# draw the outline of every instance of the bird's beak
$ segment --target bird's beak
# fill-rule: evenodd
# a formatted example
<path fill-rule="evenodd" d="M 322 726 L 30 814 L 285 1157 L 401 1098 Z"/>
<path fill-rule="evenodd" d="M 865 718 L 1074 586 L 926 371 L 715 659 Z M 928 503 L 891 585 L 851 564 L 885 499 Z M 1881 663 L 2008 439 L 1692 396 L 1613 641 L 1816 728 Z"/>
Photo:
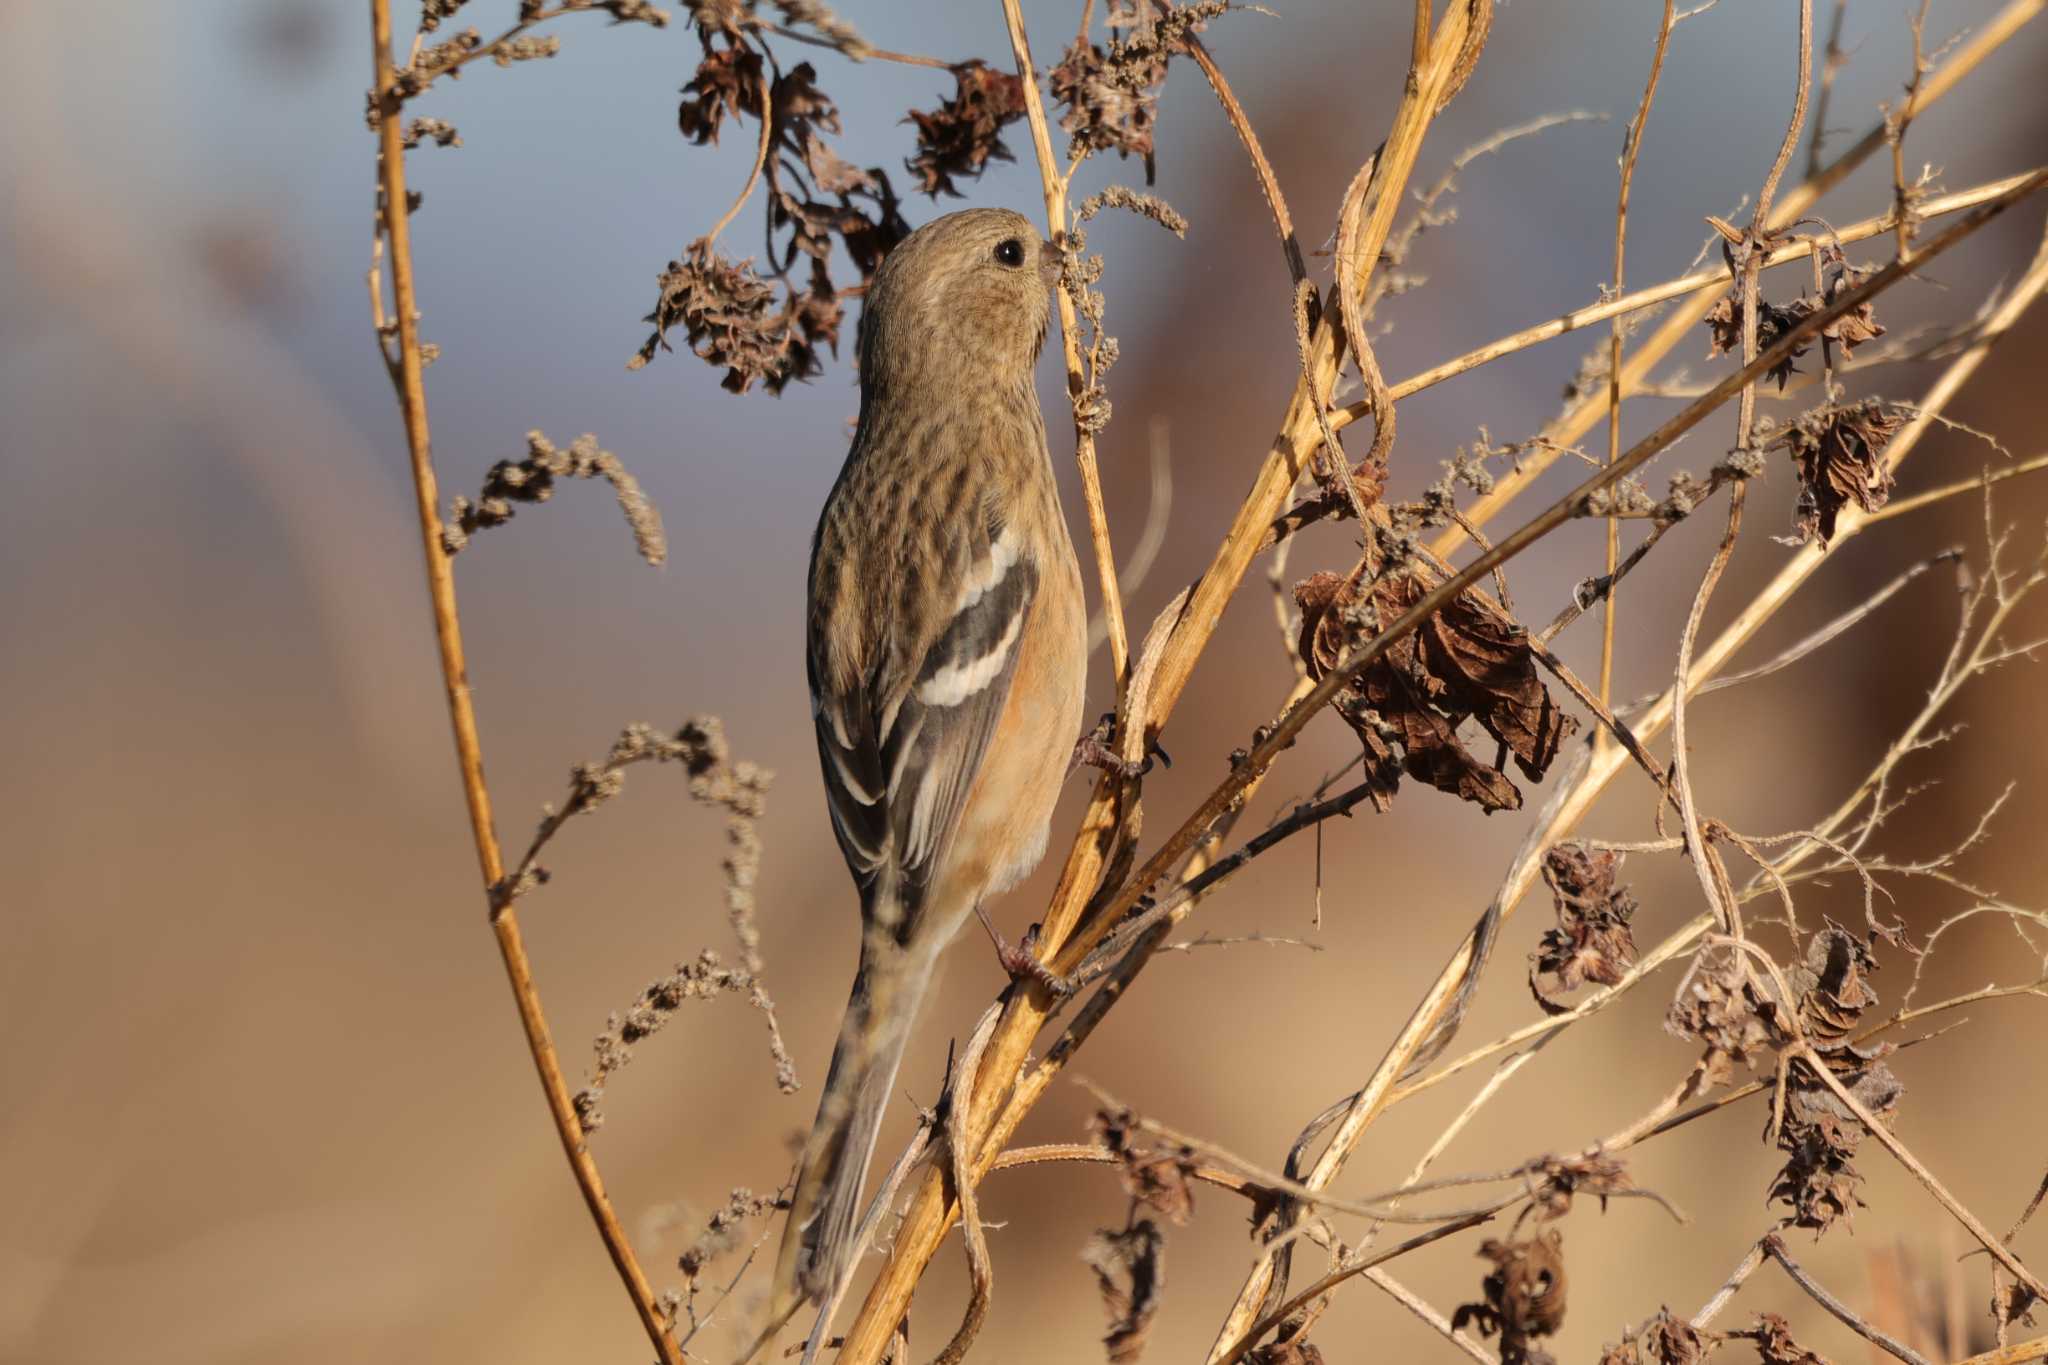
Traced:
<path fill-rule="evenodd" d="M 1039 273 L 1044 284 L 1049 288 L 1057 286 L 1063 272 L 1064 257 L 1059 247 L 1050 242 L 1041 243 L 1040 252 Z"/>

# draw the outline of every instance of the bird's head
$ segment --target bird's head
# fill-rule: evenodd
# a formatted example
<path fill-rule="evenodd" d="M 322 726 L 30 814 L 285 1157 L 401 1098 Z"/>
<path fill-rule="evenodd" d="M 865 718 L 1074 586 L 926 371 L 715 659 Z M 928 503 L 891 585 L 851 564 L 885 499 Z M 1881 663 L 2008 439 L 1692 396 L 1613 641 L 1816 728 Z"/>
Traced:
<path fill-rule="evenodd" d="M 1021 214 L 1005 209 L 983 208 L 950 213 L 922 226 L 893 248 L 880 267 L 869 290 L 860 328 L 860 362 L 864 386 L 876 389 L 906 382 L 966 384 L 1028 380 L 1046 336 L 1050 315 L 1049 287 L 1058 279 L 1061 256 Z"/>

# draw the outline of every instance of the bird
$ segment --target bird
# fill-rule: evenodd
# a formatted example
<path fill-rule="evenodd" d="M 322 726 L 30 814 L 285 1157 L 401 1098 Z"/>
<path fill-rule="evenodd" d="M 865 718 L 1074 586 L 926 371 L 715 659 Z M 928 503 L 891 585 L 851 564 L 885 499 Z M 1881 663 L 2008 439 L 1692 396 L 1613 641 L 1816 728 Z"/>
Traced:
<path fill-rule="evenodd" d="M 1083 720 L 1088 644 L 1081 572 L 1057 490 L 1034 380 L 1063 258 L 1020 213 L 982 207 L 943 215 L 908 235 L 881 262 L 868 289 L 858 334 L 860 406 L 850 450 L 816 525 L 808 580 L 807 663 L 816 737 L 831 823 L 860 898 L 860 961 L 812 1128 L 802 1150 L 772 1287 L 767 1338 L 807 1300 L 822 1305 L 813 1350 L 858 1258 L 864 1182 L 906 1043 L 945 946 L 978 914 L 1012 975 L 1041 970 L 997 931 L 987 904 L 1035 868 Z"/>

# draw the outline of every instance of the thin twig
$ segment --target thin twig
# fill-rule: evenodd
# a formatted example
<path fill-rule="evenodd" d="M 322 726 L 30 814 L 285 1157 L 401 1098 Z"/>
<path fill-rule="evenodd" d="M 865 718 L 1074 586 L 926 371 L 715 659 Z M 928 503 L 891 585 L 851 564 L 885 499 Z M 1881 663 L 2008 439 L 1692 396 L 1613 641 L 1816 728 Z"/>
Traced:
<path fill-rule="evenodd" d="M 1114 677 L 1120 704 L 1128 681 L 1129 651 L 1123 607 L 1101 490 L 1094 434 L 1075 412 L 1076 459 L 1080 469 L 1084 504 L 1089 524 Z M 1002 7 L 1024 97 L 1043 190 L 1050 238 L 1063 246 L 1068 222 L 1065 181 L 1058 170 L 1018 0 L 1002 0 Z M 1063 352 L 1070 397 L 1081 395 L 1086 384 L 1080 350 L 1076 307 L 1064 286 L 1056 294 L 1062 332 Z"/>
<path fill-rule="evenodd" d="M 1777 1263 L 1795 1283 L 1832 1315 L 1870 1342 L 1908 1365 L 1933 1365 L 1926 1358 L 1856 1314 L 1841 1300 L 1808 1274 L 1788 1254 L 1781 1238 L 1774 1232 L 1763 1237 L 1759 1244 L 1764 1254 Z"/>
<path fill-rule="evenodd" d="M 1642 138 L 1659 82 L 1675 21 L 1675 0 L 1665 0 L 1645 88 L 1636 111 L 1625 132 L 1617 197 L 1612 296 L 1620 298 L 1625 288 L 1627 218 L 1630 189 Z M 1610 323 L 1608 375 L 1608 431 L 1607 464 L 1620 459 L 1621 373 L 1623 326 L 1619 314 Z M 1616 620 L 1616 593 L 1611 587 L 1604 599 L 1598 698 L 1604 707 L 1611 699 Z M 1610 512 L 1605 527 L 1605 572 L 1610 582 L 1616 581 L 1619 558 L 1619 519 Z"/>
<path fill-rule="evenodd" d="M 536 988 L 514 907 L 493 899 L 506 870 L 495 830 L 468 674 L 451 562 L 444 548 L 424 386 L 417 299 L 410 242 L 403 144 L 391 51 L 390 0 L 371 0 L 382 220 L 389 251 L 398 346 L 395 386 L 406 430 L 428 592 L 457 759 L 490 920 L 557 1134 L 590 1214 L 650 1340 L 665 1365 L 681 1365 L 682 1356 L 655 1301 L 654 1293 L 610 1204 L 599 1170 L 585 1143 Z"/>

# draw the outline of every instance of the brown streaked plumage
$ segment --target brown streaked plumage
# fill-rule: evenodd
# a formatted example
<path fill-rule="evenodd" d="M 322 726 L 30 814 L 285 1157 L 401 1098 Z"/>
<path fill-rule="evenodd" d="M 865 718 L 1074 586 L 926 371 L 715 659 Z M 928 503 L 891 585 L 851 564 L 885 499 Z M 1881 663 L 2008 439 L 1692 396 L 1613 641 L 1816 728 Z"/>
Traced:
<path fill-rule="evenodd" d="M 805 1146 L 776 1270 L 770 1320 L 779 1325 L 806 1299 L 825 1305 L 816 1339 L 857 1258 L 864 1177 L 906 1040 L 941 951 L 983 901 L 1011 887 L 1038 862 L 1085 703 L 1086 628 L 1080 573 L 1057 494 L 1032 375 L 1048 327 L 1056 254 L 1020 214 L 983 208 L 943 216 L 903 240 L 878 269 L 860 327 L 861 412 L 850 452 L 818 522 L 809 581 L 808 659 L 819 752 L 835 833 L 861 896 L 862 956 L 813 1129 Z"/>

